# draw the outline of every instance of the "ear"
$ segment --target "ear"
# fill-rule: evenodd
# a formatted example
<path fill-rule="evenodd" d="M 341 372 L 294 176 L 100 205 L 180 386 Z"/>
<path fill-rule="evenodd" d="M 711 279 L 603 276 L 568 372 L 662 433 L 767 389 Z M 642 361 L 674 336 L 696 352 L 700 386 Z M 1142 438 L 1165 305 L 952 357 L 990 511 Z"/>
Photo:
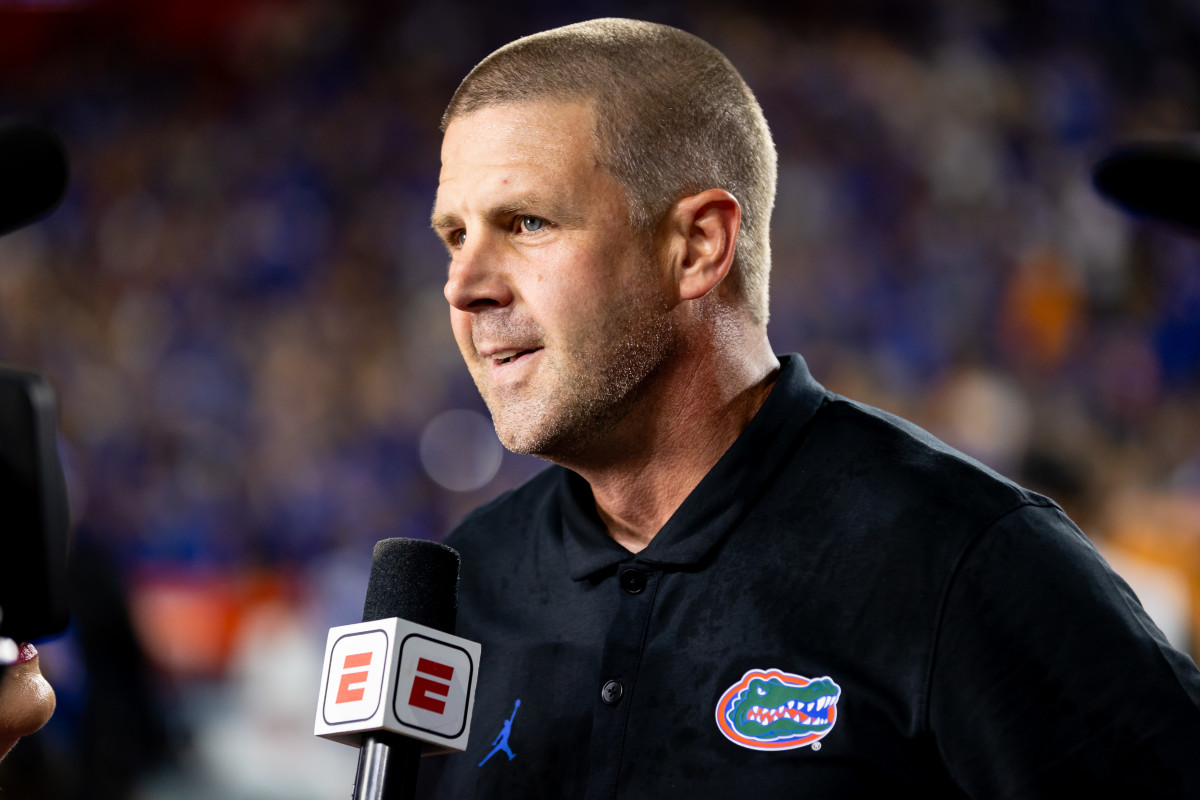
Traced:
<path fill-rule="evenodd" d="M 731 267 L 741 219 L 740 205 L 733 195 L 722 189 L 710 189 L 677 201 L 669 211 L 665 228 L 669 251 L 673 256 L 674 279 L 678 287 L 680 301 L 703 298 L 724 280 Z"/>

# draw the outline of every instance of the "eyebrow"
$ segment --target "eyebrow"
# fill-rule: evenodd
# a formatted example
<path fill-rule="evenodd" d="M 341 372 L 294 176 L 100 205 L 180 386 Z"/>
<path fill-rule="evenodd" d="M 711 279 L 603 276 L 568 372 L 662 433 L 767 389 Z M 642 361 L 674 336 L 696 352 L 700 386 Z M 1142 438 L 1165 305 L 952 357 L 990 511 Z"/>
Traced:
<path fill-rule="evenodd" d="M 537 194 L 527 194 L 487 209 L 484 215 L 487 219 L 492 221 L 505 218 L 522 211 L 538 216 L 545 216 L 558 225 L 567 226 L 580 226 L 584 220 L 583 215 L 568 210 L 562 205 Z M 431 225 L 436 231 L 462 226 L 462 220 L 457 214 L 434 211 L 431 215 Z"/>
<path fill-rule="evenodd" d="M 438 212 L 436 210 L 431 213 L 431 227 L 437 230 L 447 229 L 459 226 L 461 221 L 457 215 Z"/>

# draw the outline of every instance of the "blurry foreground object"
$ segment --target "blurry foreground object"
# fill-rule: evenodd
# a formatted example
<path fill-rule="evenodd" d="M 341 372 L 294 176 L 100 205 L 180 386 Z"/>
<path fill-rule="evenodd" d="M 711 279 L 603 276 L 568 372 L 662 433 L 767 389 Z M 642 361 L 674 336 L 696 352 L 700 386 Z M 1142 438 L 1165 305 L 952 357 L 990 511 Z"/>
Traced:
<path fill-rule="evenodd" d="M 68 623 L 67 557 L 69 524 L 64 477 L 56 446 L 56 402 L 48 383 L 35 373 L 0 366 L 0 505 L 6 518 L 0 532 L 0 562 L 5 574 L 0 580 L 0 759 L 22 738 L 36 732 L 48 721 L 55 707 L 55 693 L 41 675 L 37 649 L 29 642 L 61 633 Z"/>
<path fill-rule="evenodd" d="M 0 585 L 0 635 L 19 642 L 35 641 L 63 632 L 68 620 L 66 568 L 69 533 L 69 518 L 64 475 L 57 449 L 57 406 L 53 390 L 45 379 L 35 373 L 0 365 L 0 506 L 5 509 L 6 522 L 0 537 L 0 564 L 4 564 L 5 576 Z"/>
<path fill-rule="evenodd" d="M 0 123 L 0 235 L 10 232 L 40 219 L 55 209 L 64 195 L 67 183 L 68 169 L 65 149 L 59 137 L 49 129 L 34 123 L 18 119 L 2 119 Z"/>
<path fill-rule="evenodd" d="M 37 650 L 28 642 L 63 632 L 68 622 L 66 575 L 69 524 L 64 477 L 57 451 L 57 408 L 53 391 L 41 376 L 20 369 L 0 368 L 0 503 L 6 518 L 0 533 L 0 565 L 5 571 L 0 583 L 0 759 L 22 738 L 40 729 L 55 709 L 55 693 L 41 675 Z M 56 134 L 41 126 L 18 120 L 0 121 L 0 235 L 42 218 L 58 205 L 66 189 L 67 167 L 65 149 Z"/>
<path fill-rule="evenodd" d="M 1114 203 L 1135 216 L 1158 219 L 1187 229 L 1200 236 L 1200 139 L 1133 143 L 1118 147 L 1095 165 L 1092 179 L 1099 192 Z"/>
<path fill-rule="evenodd" d="M 48 381 L 33 372 L 0 364 L 0 503 L 8 518 L 0 536 L 0 564 L 5 568 L 5 579 L 0 584 L 0 635 L 22 643 L 61 633 L 67 624 L 66 561 L 69 521 L 64 475 L 57 451 L 57 401 Z M 65 150 L 59 137 L 47 128 L 26 120 L 0 119 L 0 236 L 39 219 L 56 208 L 65 193 L 68 170 Z"/>

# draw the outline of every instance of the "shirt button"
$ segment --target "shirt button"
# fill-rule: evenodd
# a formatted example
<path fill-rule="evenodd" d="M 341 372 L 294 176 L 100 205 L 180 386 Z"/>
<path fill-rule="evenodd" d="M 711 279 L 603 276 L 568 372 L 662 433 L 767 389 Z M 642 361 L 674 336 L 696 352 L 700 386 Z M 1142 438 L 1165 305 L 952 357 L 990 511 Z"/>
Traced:
<path fill-rule="evenodd" d="M 647 577 L 645 572 L 634 569 L 626 569 L 621 573 L 620 580 L 622 588 L 627 592 L 631 594 L 637 594 L 641 592 L 645 589 L 647 581 Z"/>
<path fill-rule="evenodd" d="M 611 706 L 617 704 L 620 700 L 623 694 L 623 686 L 618 680 L 609 680 L 603 686 L 601 692 L 601 698 L 604 703 Z"/>

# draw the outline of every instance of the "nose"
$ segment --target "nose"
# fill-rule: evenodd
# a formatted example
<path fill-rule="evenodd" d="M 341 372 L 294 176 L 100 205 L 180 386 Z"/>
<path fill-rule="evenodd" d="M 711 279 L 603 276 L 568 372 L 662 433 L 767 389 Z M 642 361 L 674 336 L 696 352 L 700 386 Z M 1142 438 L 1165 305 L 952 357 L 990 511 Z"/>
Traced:
<path fill-rule="evenodd" d="M 471 236 L 452 257 L 444 293 L 447 300 L 454 309 L 467 312 L 507 306 L 513 299 L 513 292 L 499 256 L 489 245 L 485 236 L 477 236 L 473 242 Z"/>

